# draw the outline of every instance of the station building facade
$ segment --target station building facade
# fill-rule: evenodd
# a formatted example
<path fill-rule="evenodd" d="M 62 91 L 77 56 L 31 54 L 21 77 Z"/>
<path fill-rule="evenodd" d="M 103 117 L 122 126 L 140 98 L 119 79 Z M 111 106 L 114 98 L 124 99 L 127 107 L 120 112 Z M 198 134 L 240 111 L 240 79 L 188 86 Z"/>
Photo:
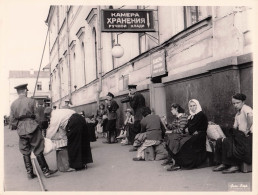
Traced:
<path fill-rule="evenodd" d="M 235 112 L 231 102 L 231 96 L 237 92 L 241 92 L 247 95 L 247 104 L 253 107 L 253 86 L 252 27 L 250 20 L 253 11 L 252 7 L 240 6 L 216 6 L 212 7 L 200 6 L 108 6 L 65 6 L 59 5 L 50 7 L 46 22 L 49 29 L 50 79 L 52 91 L 51 96 L 52 105 L 63 107 L 65 99 L 72 102 L 71 108 L 78 112 L 83 110 L 87 114 L 94 114 L 99 102 L 103 101 L 108 92 L 112 92 L 120 106 L 119 113 L 119 118 L 117 126 L 121 126 L 124 119 L 124 111 L 130 105 L 119 101 L 128 94 L 127 84 L 136 84 L 138 89 L 145 97 L 147 105 L 157 114 L 161 116 L 166 115 L 171 122 L 170 106 L 172 102 L 178 103 L 188 111 L 188 101 L 193 98 L 199 101 L 209 120 L 219 124 L 223 128 L 231 128 Z M 154 32 L 102 32 L 101 15 L 103 9 L 114 9 L 153 10 L 153 16 Z M 112 56 L 112 49 L 117 42 L 123 47 L 124 53 L 122 57 L 116 58 Z"/>

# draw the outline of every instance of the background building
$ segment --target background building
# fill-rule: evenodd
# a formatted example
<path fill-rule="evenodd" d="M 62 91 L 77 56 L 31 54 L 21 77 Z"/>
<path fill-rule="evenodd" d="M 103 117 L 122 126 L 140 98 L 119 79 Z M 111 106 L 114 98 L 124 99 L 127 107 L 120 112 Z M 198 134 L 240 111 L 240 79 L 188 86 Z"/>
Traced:
<path fill-rule="evenodd" d="M 137 89 L 145 96 L 147 103 L 157 114 L 171 116 L 170 105 L 174 101 L 186 108 L 189 100 L 193 98 L 198 99 L 209 120 L 219 124 L 224 128 L 230 128 L 233 123 L 234 110 L 231 104 L 231 96 L 238 91 L 247 94 L 247 104 L 252 106 L 253 88 L 253 69 L 251 27 L 249 20 L 253 11 L 251 7 L 241 6 L 220 6 L 216 7 L 194 6 L 60 6 L 50 6 L 46 22 L 49 28 L 50 69 L 52 92 L 51 96 L 52 104 L 62 108 L 66 99 L 70 99 L 72 103 L 72 109 L 90 114 L 94 113 L 98 102 L 102 100 L 109 91 L 115 94 L 117 101 L 120 105 L 119 114 L 119 124 L 122 124 L 124 111 L 129 104 L 120 104 L 120 100 L 126 96 L 128 83 L 138 85 Z M 134 9 L 138 10 L 151 9 L 153 13 L 154 28 L 155 32 L 128 33 L 112 32 L 101 32 L 101 9 Z M 124 55 L 119 58 L 112 57 L 112 48 L 117 42 L 124 48 Z"/>
<path fill-rule="evenodd" d="M 9 103 L 10 107 L 13 101 L 17 99 L 18 97 L 17 91 L 13 88 L 16 86 L 25 83 L 23 84 L 28 83 L 28 97 L 32 97 L 36 100 L 36 104 L 41 103 L 43 103 L 44 100 L 49 99 L 50 99 L 50 85 L 49 74 L 50 76 L 49 70 L 46 65 L 44 69 L 44 71 L 40 71 L 38 80 L 35 91 L 35 95 L 33 96 L 35 86 L 38 73 L 38 71 L 31 70 L 29 71 L 9 71 Z"/>

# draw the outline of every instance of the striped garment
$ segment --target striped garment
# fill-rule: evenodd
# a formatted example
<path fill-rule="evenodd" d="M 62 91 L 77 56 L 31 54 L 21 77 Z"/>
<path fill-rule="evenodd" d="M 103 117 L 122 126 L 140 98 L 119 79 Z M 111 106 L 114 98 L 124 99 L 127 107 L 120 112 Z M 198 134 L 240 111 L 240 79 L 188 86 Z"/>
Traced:
<path fill-rule="evenodd" d="M 176 119 L 171 123 L 173 124 L 167 124 L 166 127 L 170 130 L 172 130 L 172 133 L 183 133 L 183 131 L 185 127 L 187 124 L 188 120 L 188 116 L 184 113 L 180 114 L 179 114 L 178 118 L 177 116 Z"/>
<path fill-rule="evenodd" d="M 67 146 L 67 139 L 61 139 L 59 140 L 53 140 L 51 141 L 55 144 L 57 149 L 59 149 L 59 148 Z"/>

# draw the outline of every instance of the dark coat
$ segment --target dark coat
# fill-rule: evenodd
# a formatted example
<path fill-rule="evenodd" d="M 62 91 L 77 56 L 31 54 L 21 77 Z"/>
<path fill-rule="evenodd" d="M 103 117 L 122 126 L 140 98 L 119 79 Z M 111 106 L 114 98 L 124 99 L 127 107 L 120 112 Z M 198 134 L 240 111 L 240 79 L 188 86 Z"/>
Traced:
<path fill-rule="evenodd" d="M 197 113 L 193 118 L 188 120 L 186 127 L 188 127 L 189 134 L 190 135 L 186 136 L 188 140 L 186 141 L 183 139 L 185 142 L 181 147 L 179 151 L 174 157 L 176 161 L 176 163 L 185 168 L 190 168 L 188 169 L 194 168 L 198 166 L 202 163 L 203 163 L 206 158 L 206 133 L 208 125 L 208 120 L 205 114 L 201 111 L 202 112 Z M 196 130 L 198 133 L 194 135 L 193 134 Z"/>
<path fill-rule="evenodd" d="M 119 106 L 116 101 L 112 99 L 107 105 L 108 115 L 108 120 L 112 120 L 117 119 L 117 114 L 116 112 L 119 107 Z"/>
<path fill-rule="evenodd" d="M 143 95 L 140 93 L 138 92 L 137 91 L 133 97 L 130 97 L 130 105 L 131 107 L 134 111 L 134 115 L 135 121 L 140 120 L 143 118 L 141 111 L 142 108 L 145 107 L 145 99 Z"/>

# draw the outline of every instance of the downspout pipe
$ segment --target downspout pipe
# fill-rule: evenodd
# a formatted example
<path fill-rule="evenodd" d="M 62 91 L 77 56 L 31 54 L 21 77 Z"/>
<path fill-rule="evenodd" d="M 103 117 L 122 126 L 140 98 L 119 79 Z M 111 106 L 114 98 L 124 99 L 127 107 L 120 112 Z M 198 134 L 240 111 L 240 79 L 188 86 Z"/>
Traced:
<path fill-rule="evenodd" d="M 70 32 L 68 19 L 69 17 L 69 6 L 66 6 L 66 21 L 67 33 L 66 37 L 67 35 L 67 57 L 68 73 L 68 84 L 69 96 L 69 100 L 72 105 L 71 96 L 72 91 L 71 82 L 71 73 L 70 58 L 70 53 L 69 40 L 70 42 L 69 36 Z"/>
<path fill-rule="evenodd" d="M 59 108 L 61 107 L 62 97 L 62 88 L 61 73 L 60 58 L 60 28 L 59 19 L 60 15 L 59 10 L 59 6 L 57 6 L 57 19 L 58 33 L 57 38 L 58 54 L 58 64 L 57 69 L 58 67 L 59 83 Z"/>
<path fill-rule="evenodd" d="M 100 94 L 102 91 L 102 44 L 101 40 L 102 42 L 101 35 L 101 8 L 102 7 L 98 6 L 98 37 L 97 35 L 98 39 L 98 60 L 99 76 L 99 86 L 97 92 L 97 107 L 99 107 L 100 101 Z"/>

